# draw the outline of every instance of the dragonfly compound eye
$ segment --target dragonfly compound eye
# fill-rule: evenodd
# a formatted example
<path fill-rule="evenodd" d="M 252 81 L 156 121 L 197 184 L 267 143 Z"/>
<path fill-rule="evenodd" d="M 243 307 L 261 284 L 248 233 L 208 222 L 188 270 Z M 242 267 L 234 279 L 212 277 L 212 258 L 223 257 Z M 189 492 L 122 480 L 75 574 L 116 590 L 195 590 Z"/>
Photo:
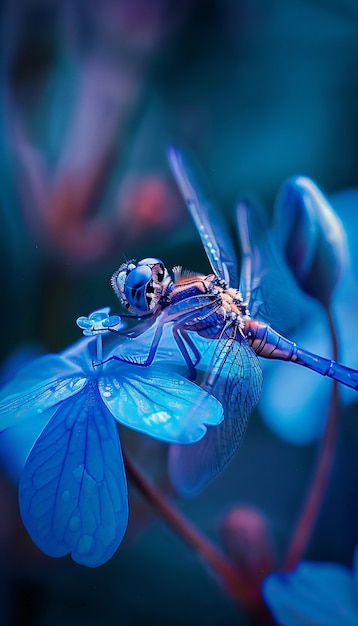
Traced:
<path fill-rule="evenodd" d="M 151 268 L 153 273 L 153 276 L 157 282 L 161 283 L 168 274 L 168 273 L 163 263 L 160 259 L 154 258 L 145 258 L 138 263 L 138 266 L 147 266 Z"/>
<path fill-rule="evenodd" d="M 123 264 L 112 277 L 111 282 L 113 288 L 116 294 L 125 306 L 132 312 L 140 315 L 144 315 L 153 312 L 157 306 L 164 288 L 163 281 L 166 285 L 170 277 L 163 263 L 159 259 L 153 258 L 146 258 L 136 263 L 132 261 Z"/>

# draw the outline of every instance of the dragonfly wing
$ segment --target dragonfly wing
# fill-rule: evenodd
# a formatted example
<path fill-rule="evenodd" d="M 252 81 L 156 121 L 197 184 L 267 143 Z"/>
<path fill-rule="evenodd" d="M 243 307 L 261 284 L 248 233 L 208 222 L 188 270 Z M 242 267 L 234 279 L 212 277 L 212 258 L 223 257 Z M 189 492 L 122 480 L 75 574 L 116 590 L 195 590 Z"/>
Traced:
<path fill-rule="evenodd" d="M 261 367 L 255 354 L 244 340 L 240 341 L 234 340 L 216 342 L 210 341 L 213 345 L 205 355 L 205 359 L 209 359 L 210 364 L 204 376 L 202 384 L 205 389 L 211 393 L 222 403 L 224 410 L 224 421 L 216 427 L 210 427 L 205 437 L 197 443 L 190 446 L 171 445 L 169 453 L 169 471 L 173 484 L 179 492 L 187 495 L 199 491 L 206 483 L 220 472 L 239 447 L 245 432 L 249 415 L 259 400 L 263 379 Z"/>
<path fill-rule="evenodd" d="M 172 172 L 188 207 L 199 233 L 211 266 L 215 274 L 229 284 L 236 287 L 238 280 L 238 276 L 234 251 L 231 240 L 223 222 L 211 203 L 207 199 L 202 192 L 191 167 L 188 161 L 178 149 L 172 146 L 168 150 L 168 157 Z"/>
<path fill-rule="evenodd" d="M 90 381 L 83 391 L 59 405 L 34 445 L 27 460 L 19 486 L 19 499 L 21 515 L 25 526 L 35 544 L 49 556 L 58 557 L 71 553 L 73 560 L 90 567 L 95 567 L 107 561 L 119 546 L 126 529 L 128 517 L 127 487 L 118 434 L 114 420 L 102 402 L 95 381 Z"/>
<path fill-rule="evenodd" d="M 158 439 L 171 443 L 175 442 L 186 443 L 197 441 L 204 436 L 207 430 L 207 425 L 219 424 L 223 418 L 223 410 L 220 402 L 202 389 L 174 371 L 168 365 L 144 367 L 133 364 L 121 364 L 108 367 L 106 374 L 100 378 L 99 386 L 102 397 L 108 408 L 115 418 L 124 425 Z"/>
<path fill-rule="evenodd" d="M 272 233 L 262 212 L 251 202 L 246 199 L 241 199 L 237 206 L 237 223 L 242 260 L 239 287 L 244 299 L 248 306 L 251 317 L 264 321 L 283 333 L 298 326 L 309 304 L 308 299 L 304 297 L 290 271 L 275 241 Z"/>

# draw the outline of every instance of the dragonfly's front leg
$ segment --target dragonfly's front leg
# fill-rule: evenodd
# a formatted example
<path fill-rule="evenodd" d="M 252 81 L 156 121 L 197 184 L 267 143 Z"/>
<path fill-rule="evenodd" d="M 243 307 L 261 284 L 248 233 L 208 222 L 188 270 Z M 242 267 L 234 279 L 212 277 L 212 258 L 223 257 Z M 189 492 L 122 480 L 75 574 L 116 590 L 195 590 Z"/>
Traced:
<path fill-rule="evenodd" d="M 269 326 L 261 322 L 253 320 L 248 320 L 245 325 L 244 332 L 248 342 L 257 355 L 263 357 L 290 361 L 306 367 L 324 376 L 327 376 L 347 386 L 356 390 L 358 389 L 358 371 L 317 355 L 301 348 L 295 343 L 282 336 Z"/>
<path fill-rule="evenodd" d="M 163 331 L 163 327 L 165 320 L 163 319 L 158 325 L 151 343 L 148 354 L 145 360 L 141 362 L 135 360 L 135 364 L 141 366 L 148 366 L 152 363 L 158 349 L 159 343 L 161 339 Z M 115 360 L 124 363 L 128 363 L 133 364 L 133 360 L 130 359 L 123 356 L 113 355 L 108 358 L 100 363 L 93 363 L 93 366 L 96 367 L 100 365 L 103 365 L 113 360 Z"/>
<path fill-rule="evenodd" d="M 194 381 L 197 375 L 195 367 L 198 363 L 200 361 L 201 355 L 197 347 L 192 339 L 185 330 L 182 329 L 180 324 L 173 324 L 173 336 L 182 355 L 189 369 L 188 379 Z M 167 316 L 163 314 L 162 318 L 158 324 L 150 346 L 148 354 L 145 360 L 141 362 L 137 361 L 134 364 L 141 366 L 149 366 L 153 361 L 157 352 L 160 341 L 162 337 L 164 324 L 167 320 Z M 99 363 L 93 363 L 94 367 L 104 364 L 112 360 L 115 360 L 124 363 L 133 363 L 133 361 L 123 356 L 113 355 L 107 359 Z M 192 349 L 194 357 L 194 361 L 192 361 L 185 343 Z"/>

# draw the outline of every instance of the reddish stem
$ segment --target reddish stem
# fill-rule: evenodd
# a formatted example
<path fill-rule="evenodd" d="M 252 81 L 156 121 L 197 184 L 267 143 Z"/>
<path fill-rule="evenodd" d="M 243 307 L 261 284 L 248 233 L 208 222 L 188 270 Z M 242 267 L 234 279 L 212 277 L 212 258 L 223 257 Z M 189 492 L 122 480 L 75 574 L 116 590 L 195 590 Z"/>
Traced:
<path fill-rule="evenodd" d="M 307 492 L 306 497 L 287 552 L 283 565 L 283 571 L 291 571 L 302 557 L 314 528 L 321 506 L 328 482 L 333 463 L 335 446 L 339 417 L 339 404 L 338 385 L 337 381 L 333 380 L 325 428 L 322 438 L 315 469 Z M 337 337 L 330 310 L 327 307 L 326 311 L 332 344 L 333 358 L 336 362 L 338 359 L 338 346 Z"/>
<path fill-rule="evenodd" d="M 123 455 L 127 474 L 132 482 L 172 529 L 204 560 L 219 577 L 224 587 L 235 602 L 239 603 L 241 607 L 245 607 L 251 611 L 256 608 L 262 611 L 263 607 L 259 607 L 260 599 L 260 591 L 250 589 L 243 578 L 220 550 L 213 544 L 190 522 L 146 479 L 142 473 L 134 464 L 128 455 L 123 450 Z"/>

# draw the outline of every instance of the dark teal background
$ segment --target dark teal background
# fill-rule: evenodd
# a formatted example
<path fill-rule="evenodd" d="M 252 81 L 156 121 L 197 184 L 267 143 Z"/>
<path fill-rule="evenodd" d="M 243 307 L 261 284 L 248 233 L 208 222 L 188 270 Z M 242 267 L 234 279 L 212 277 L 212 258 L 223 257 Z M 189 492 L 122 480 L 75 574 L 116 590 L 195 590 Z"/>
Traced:
<path fill-rule="evenodd" d="M 206 272 L 207 264 L 198 238 L 173 184 L 165 156 L 166 147 L 171 140 L 189 146 L 203 166 L 225 220 L 234 232 L 233 208 L 240 193 L 254 194 L 270 216 L 277 189 L 286 177 L 301 174 L 311 177 L 327 194 L 358 186 L 358 8 L 355 1 L 245 0 L 171 2 L 167 0 L 74 3 L 19 0 L 5 3 L 2 11 L 0 163 L 1 355 L 5 363 L 12 352 L 26 344 L 44 351 L 58 351 L 79 337 L 74 319 L 106 304 L 116 313 L 119 309 L 108 279 L 124 257 L 160 256 L 169 268 L 176 264 Z M 0 537 L 2 580 L 0 595 L 4 625 L 69 626 L 98 626 L 187 625 L 226 626 L 250 623 L 227 598 L 195 555 L 141 504 L 138 494 L 132 502 L 130 525 L 126 541 L 109 563 L 92 571 L 65 560 L 44 559 L 31 545 L 18 517 L 15 489 L 3 474 L 1 490 Z M 49 211 L 68 209 L 55 236 L 41 226 L 35 196 L 26 176 L 34 160 L 20 161 L 16 122 L 20 120 L 30 144 L 46 163 L 51 176 L 61 169 L 61 157 L 80 78 L 88 60 L 97 56 L 136 78 L 137 91 L 133 94 L 111 141 L 111 151 L 99 183 L 88 199 L 88 209 L 78 230 L 79 244 L 85 240 L 85 226 L 96 214 L 118 234 L 118 245 L 109 245 L 95 260 L 66 246 L 66 218 L 71 226 L 71 193 L 63 204 L 48 206 Z M 296 517 L 315 456 L 315 445 L 298 447 L 284 443 L 269 432 L 255 412 L 239 454 L 220 477 L 192 502 L 177 502 L 181 509 L 217 542 L 217 522 L 230 505 L 241 501 L 259 507 L 269 517 L 278 554 L 282 556 Z M 358 536 L 356 404 L 344 413 L 332 483 L 307 554 L 309 558 L 349 563 Z M 134 175 L 139 182 L 150 176 L 167 190 L 167 205 L 156 195 L 136 206 L 126 187 Z M 159 479 L 166 468 L 156 451 L 143 455 L 143 450 L 136 456 L 152 477 Z M 106 114 L 105 110 L 96 130 L 99 144 Z M 87 154 L 89 163 L 96 163 L 95 142 Z M 101 90 L 101 73 L 93 90 L 94 98 Z"/>

